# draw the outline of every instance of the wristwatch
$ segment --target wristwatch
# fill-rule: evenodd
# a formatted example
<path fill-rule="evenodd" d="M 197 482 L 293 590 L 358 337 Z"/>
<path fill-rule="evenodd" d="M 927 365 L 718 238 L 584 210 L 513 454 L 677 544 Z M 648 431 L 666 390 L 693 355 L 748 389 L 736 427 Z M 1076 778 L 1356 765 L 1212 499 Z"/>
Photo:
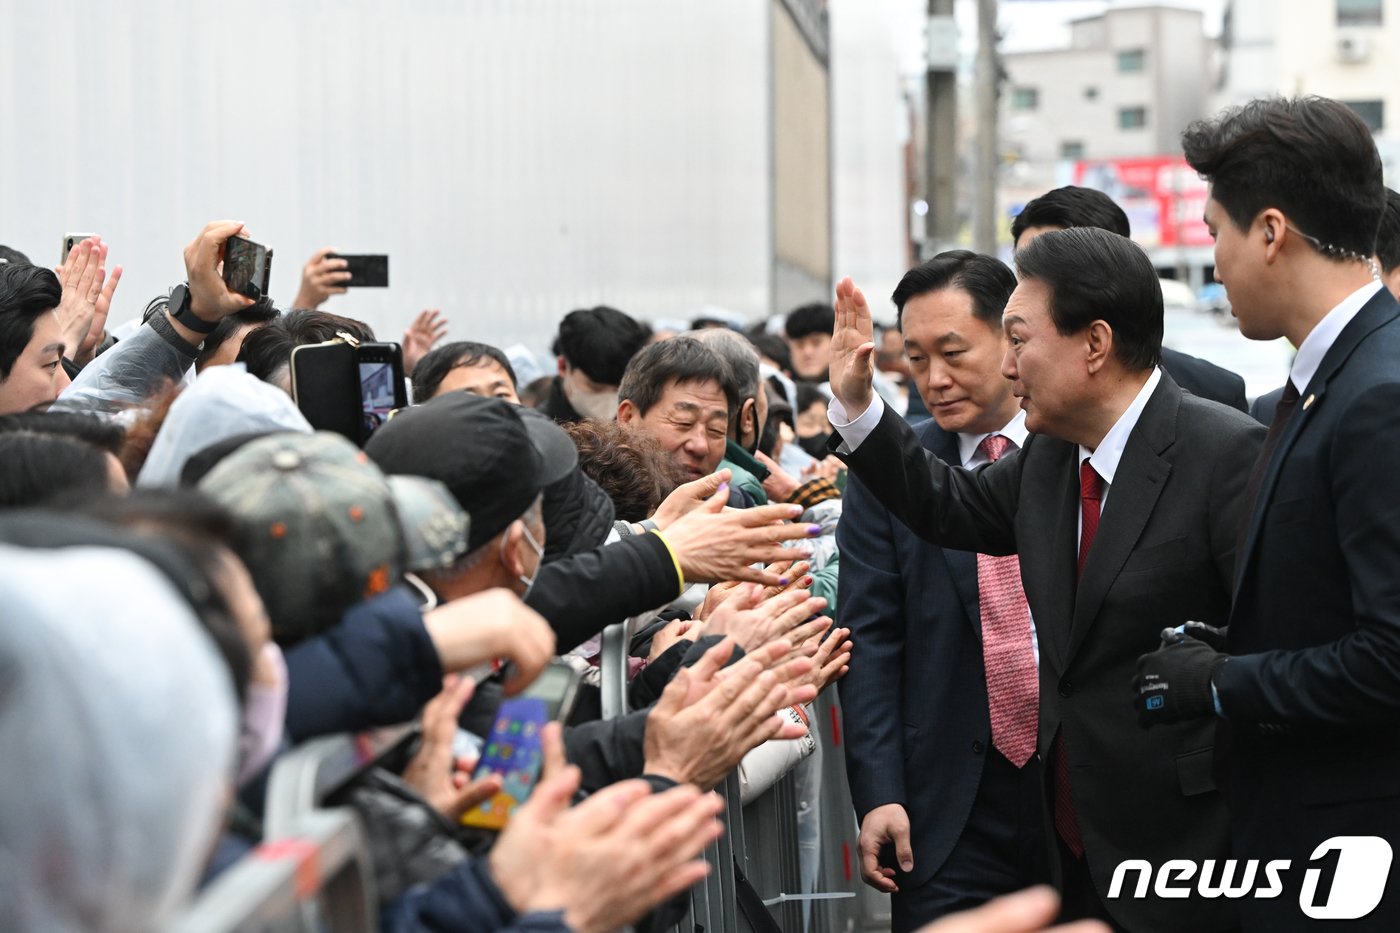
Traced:
<path fill-rule="evenodd" d="M 195 315 L 192 309 L 192 297 L 187 284 L 183 283 L 174 287 L 171 293 L 168 306 L 172 319 L 196 333 L 208 335 L 218 327 L 219 321 L 210 322 L 202 319 Z"/>

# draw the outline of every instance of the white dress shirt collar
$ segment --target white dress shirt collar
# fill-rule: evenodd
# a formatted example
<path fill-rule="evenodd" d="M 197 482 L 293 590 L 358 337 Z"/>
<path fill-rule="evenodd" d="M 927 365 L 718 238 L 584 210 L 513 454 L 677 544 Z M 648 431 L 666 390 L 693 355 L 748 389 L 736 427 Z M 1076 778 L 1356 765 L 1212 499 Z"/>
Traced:
<path fill-rule="evenodd" d="M 1290 371 L 1290 380 L 1300 394 L 1304 391 L 1315 375 L 1324 357 L 1346 326 L 1384 285 L 1378 281 L 1374 281 L 1363 286 L 1346 297 L 1321 320 L 1308 335 L 1298 349 Z"/>
<path fill-rule="evenodd" d="M 985 455 L 979 455 L 978 447 L 989 434 L 973 434 L 957 433 L 957 438 L 960 461 L 963 466 L 969 468 L 987 461 Z M 1025 410 L 1019 410 L 1010 422 L 998 431 L 992 433 L 1003 435 L 1010 440 L 1017 449 L 1023 447 L 1029 432 L 1025 426 Z"/>
<path fill-rule="evenodd" d="M 1161 369 L 1155 367 L 1132 402 L 1104 437 L 1095 450 L 1091 450 L 1081 445 L 1079 461 L 1089 460 L 1094 469 L 1107 485 L 1111 485 L 1129 438 L 1151 396 L 1161 382 Z"/>

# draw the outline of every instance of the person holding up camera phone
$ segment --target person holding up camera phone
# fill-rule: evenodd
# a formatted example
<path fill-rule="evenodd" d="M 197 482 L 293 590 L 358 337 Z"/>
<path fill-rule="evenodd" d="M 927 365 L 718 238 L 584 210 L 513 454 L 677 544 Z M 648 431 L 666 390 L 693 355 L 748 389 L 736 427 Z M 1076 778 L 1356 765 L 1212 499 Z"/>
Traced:
<path fill-rule="evenodd" d="M 167 382 L 179 383 L 196 360 L 203 337 L 212 332 L 223 319 L 254 304 L 253 300 L 228 288 L 220 269 L 226 244 L 233 236 L 248 236 L 241 221 L 223 220 L 207 224 L 183 251 L 188 281 L 174 287 L 163 310 L 154 302 L 157 309 L 134 335 L 119 342 L 83 369 L 54 404 L 53 410 L 83 411 L 109 413 L 143 405 L 152 394 Z"/>

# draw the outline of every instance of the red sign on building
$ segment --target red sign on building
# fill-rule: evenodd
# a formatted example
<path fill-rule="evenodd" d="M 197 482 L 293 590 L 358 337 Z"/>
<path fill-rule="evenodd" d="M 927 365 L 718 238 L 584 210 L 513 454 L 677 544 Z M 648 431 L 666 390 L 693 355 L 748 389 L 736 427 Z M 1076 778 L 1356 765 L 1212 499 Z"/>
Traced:
<path fill-rule="evenodd" d="M 1202 218 L 1209 187 L 1180 156 L 1081 161 L 1074 165 L 1074 184 L 1104 191 L 1128 213 L 1134 240 L 1147 247 L 1210 246 L 1212 241 Z"/>

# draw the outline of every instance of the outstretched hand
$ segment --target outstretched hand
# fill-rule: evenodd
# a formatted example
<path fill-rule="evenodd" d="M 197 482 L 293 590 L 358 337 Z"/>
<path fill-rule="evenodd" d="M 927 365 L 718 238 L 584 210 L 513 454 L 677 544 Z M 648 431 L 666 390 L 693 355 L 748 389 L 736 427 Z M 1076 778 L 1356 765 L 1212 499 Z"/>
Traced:
<path fill-rule="evenodd" d="M 411 375 L 419 362 L 447 334 L 449 327 L 447 319 L 440 310 L 428 309 L 420 312 L 404 333 L 401 344 L 403 357 L 404 373 Z"/>
<path fill-rule="evenodd" d="M 829 374 L 831 391 L 844 408 L 849 418 L 855 418 L 869 407 L 873 399 L 873 380 L 874 376 L 873 353 L 875 348 L 871 312 L 863 294 L 850 277 L 845 277 L 836 285 L 835 318 Z"/>

